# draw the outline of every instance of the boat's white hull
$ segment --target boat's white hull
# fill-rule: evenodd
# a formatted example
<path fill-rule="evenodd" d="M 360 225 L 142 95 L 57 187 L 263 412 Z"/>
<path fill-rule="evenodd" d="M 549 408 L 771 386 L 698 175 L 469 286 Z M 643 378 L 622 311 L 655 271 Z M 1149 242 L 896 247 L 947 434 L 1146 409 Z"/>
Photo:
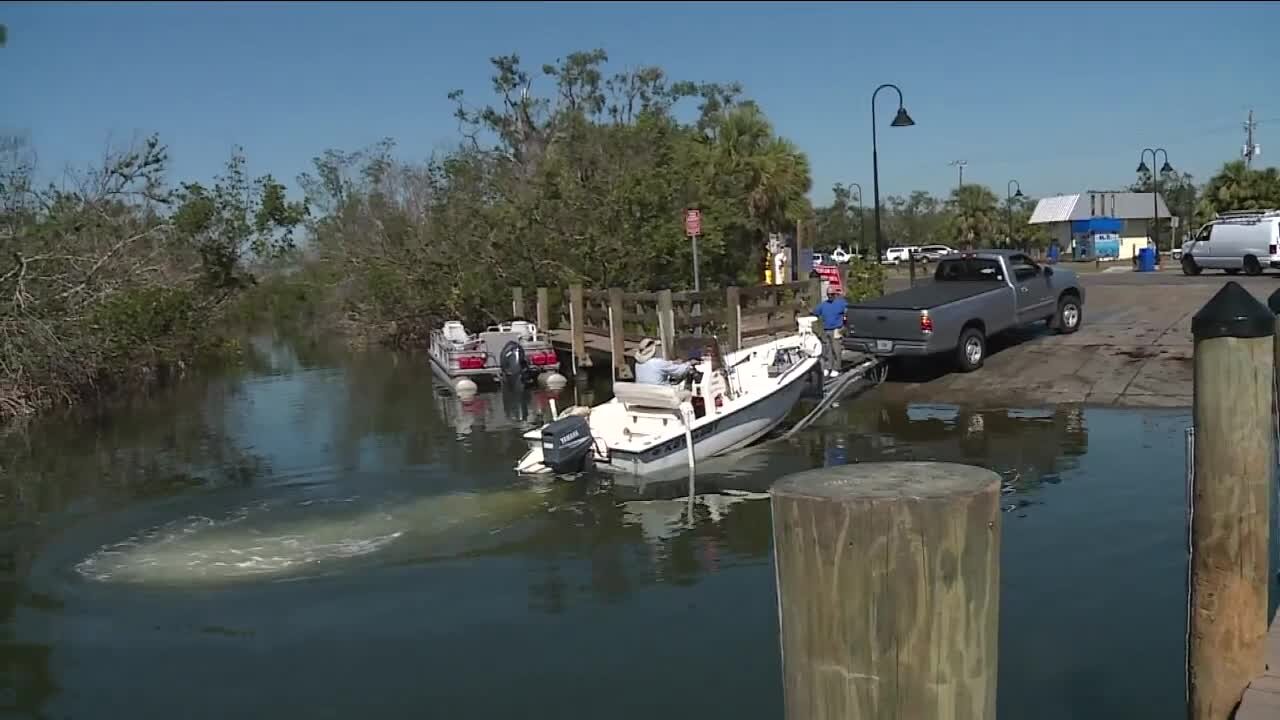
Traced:
<path fill-rule="evenodd" d="M 807 379 L 819 364 L 817 358 L 809 358 L 799 363 L 778 379 L 779 386 L 731 412 L 696 419 L 692 425 L 695 463 L 747 447 L 772 431 L 788 416 L 799 400 L 806 387 Z M 594 468 L 607 472 L 641 476 L 673 473 L 689 467 L 685 436 L 681 433 L 659 444 L 632 452 L 610 446 L 592 455 Z M 551 472 L 542 462 L 542 453 L 537 441 L 537 430 L 525 436 L 530 442 L 530 449 L 517 465 L 517 472 L 536 474 Z"/>
<path fill-rule="evenodd" d="M 793 370 L 785 385 L 748 406 L 729 414 L 717 417 L 709 423 L 701 425 L 695 424 L 693 431 L 695 461 L 700 461 L 745 448 L 765 436 L 779 425 L 797 404 L 804 389 L 807 375 L 818 361 L 812 360 Z M 684 436 L 681 436 L 658 447 L 639 453 L 622 453 L 611 450 L 608 462 L 597 462 L 596 467 L 607 472 L 641 475 L 672 473 L 689 466 Z"/>

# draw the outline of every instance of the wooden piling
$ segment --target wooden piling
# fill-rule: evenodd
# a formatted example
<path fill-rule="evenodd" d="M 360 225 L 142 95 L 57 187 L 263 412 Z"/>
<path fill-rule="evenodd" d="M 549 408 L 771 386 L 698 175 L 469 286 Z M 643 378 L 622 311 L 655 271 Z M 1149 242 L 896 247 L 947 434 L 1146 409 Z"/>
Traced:
<path fill-rule="evenodd" d="M 585 305 L 583 288 L 581 284 L 570 284 L 570 299 L 571 349 L 577 368 L 588 368 L 592 367 L 592 361 L 586 350 L 585 339 Z"/>
<path fill-rule="evenodd" d="M 1195 440 L 1191 501 L 1191 544 L 1187 660 L 1189 720 L 1225 720 L 1232 715 L 1250 681 L 1265 670 L 1265 641 L 1267 630 L 1270 498 L 1276 452 L 1272 416 L 1276 321 L 1274 315 L 1237 282 L 1229 282 L 1191 319 L 1194 344 L 1193 416 Z"/>
<path fill-rule="evenodd" d="M 536 316 L 535 321 L 539 329 L 544 332 L 548 332 L 551 330 L 550 325 L 549 294 L 548 288 L 539 286 L 536 290 Z"/>
<path fill-rule="evenodd" d="M 662 344 L 663 358 L 669 360 L 675 358 L 675 324 L 672 291 L 668 289 L 658 291 L 657 304 L 657 314 L 659 325 L 659 339 Z"/>
<path fill-rule="evenodd" d="M 512 317 L 522 319 L 525 317 L 524 312 L 523 288 L 518 286 L 512 288 Z"/>
<path fill-rule="evenodd" d="M 995 717 L 1001 516 L 999 476 L 986 469 L 949 463 L 897 462 L 835 466 L 791 475 L 771 488 L 786 720 L 846 720 L 850 718 L 948 718 L 952 720 L 990 720 Z"/>
<path fill-rule="evenodd" d="M 822 295 L 822 280 L 818 277 L 809 279 L 807 291 L 809 301 L 807 307 L 812 308 L 823 302 L 824 298 Z"/>
<path fill-rule="evenodd" d="M 726 332 L 727 337 L 722 340 L 730 353 L 741 348 L 741 312 L 740 289 L 734 285 L 726 288 L 726 296 L 724 316 L 724 320 L 727 327 Z"/>
<path fill-rule="evenodd" d="M 630 367 L 626 364 L 625 347 L 625 328 L 624 317 L 625 311 L 622 288 L 613 287 L 608 289 L 610 343 L 613 368 L 613 379 L 618 380 L 631 380 L 631 375 Z"/>

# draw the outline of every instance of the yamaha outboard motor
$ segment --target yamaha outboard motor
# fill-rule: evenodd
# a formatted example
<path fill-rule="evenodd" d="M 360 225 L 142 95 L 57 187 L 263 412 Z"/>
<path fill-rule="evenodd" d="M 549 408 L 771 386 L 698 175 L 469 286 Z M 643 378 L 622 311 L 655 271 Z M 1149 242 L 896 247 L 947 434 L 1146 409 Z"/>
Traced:
<path fill-rule="evenodd" d="M 590 427 L 586 418 L 574 415 L 570 415 L 547 424 L 542 430 L 542 442 L 543 462 L 553 473 L 560 474 L 577 472 L 585 469 L 593 446 Z"/>
<path fill-rule="evenodd" d="M 499 365 L 505 380 L 510 384 L 523 383 L 526 364 L 526 358 L 524 348 L 515 340 L 508 342 L 499 353 Z"/>

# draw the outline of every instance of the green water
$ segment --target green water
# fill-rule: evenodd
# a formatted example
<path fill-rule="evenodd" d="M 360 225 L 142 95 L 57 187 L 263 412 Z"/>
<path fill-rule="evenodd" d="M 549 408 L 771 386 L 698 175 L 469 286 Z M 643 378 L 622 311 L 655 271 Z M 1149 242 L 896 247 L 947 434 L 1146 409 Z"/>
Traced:
<path fill-rule="evenodd" d="M 1181 710 L 1185 567 L 1183 434 L 1188 412 L 1061 408 L 1043 411 L 904 405 L 887 386 L 847 403 L 793 441 L 705 465 L 691 516 L 679 484 L 529 483 L 510 471 L 522 450 L 519 431 L 539 421 L 545 397 L 486 395 L 467 405 L 439 394 L 422 359 L 382 352 L 354 355 L 309 343 L 258 339 L 248 369 L 200 375 L 149 398 L 118 404 L 100 417 L 52 417 L 4 439 L 0 495 L 0 716 L 43 718 L 515 718 L 782 717 L 768 501 L 712 494 L 724 488 L 760 492 L 782 474 L 826 464 L 883 459 L 941 459 L 991 466 L 1007 479 L 1002 576 L 999 696 L 1002 718 L 1169 718 Z"/>

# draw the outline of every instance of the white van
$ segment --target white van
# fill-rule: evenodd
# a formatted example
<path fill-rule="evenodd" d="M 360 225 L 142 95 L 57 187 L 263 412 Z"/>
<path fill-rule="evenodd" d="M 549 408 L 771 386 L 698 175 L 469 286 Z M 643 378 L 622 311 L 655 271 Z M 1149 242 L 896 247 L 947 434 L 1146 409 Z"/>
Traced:
<path fill-rule="evenodd" d="M 1185 275 L 1197 275 L 1204 269 L 1220 269 L 1229 274 L 1237 274 L 1242 270 L 1248 275 L 1260 275 L 1265 268 L 1280 268 L 1280 210 L 1254 210 L 1221 213 L 1212 221 L 1201 228 L 1194 239 L 1182 245 L 1181 264 Z"/>

